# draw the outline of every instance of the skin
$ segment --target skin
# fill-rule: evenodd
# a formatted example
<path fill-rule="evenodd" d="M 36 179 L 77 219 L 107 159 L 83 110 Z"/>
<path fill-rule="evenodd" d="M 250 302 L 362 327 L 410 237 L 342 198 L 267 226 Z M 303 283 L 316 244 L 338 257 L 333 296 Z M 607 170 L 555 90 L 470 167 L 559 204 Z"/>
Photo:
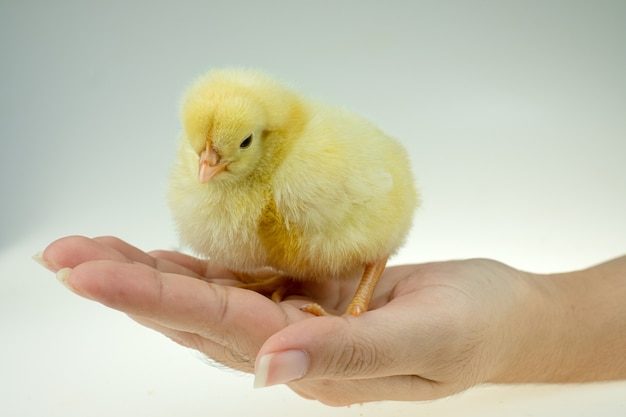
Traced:
<path fill-rule="evenodd" d="M 239 283 L 234 275 L 212 264 L 179 253 L 160 251 L 146 253 L 114 237 L 89 238 L 73 236 L 60 239 L 49 245 L 38 259 L 75 293 L 125 313 L 139 323 L 160 332 L 180 344 L 196 349 L 222 364 L 249 373 L 265 366 L 262 386 L 286 382 L 291 389 L 302 396 L 337 406 L 377 400 L 424 400 L 444 397 L 482 383 L 573 382 L 626 379 L 626 256 L 580 271 L 547 275 L 527 273 L 492 260 L 482 259 L 386 267 L 371 303 L 371 309 L 360 316 L 314 317 L 298 308 L 316 300 L 328 311 L 343 312 L 357 284 L 349 282 L 304 283 L 300 291 L 309 297 L 290 297 L 277 304 L 254 292 L 232 286 Z M 282 373 L 275 355 L 286 352 L 297 352 L 282 358 L 296 359 L 305 366 L 298 375 Z"/>

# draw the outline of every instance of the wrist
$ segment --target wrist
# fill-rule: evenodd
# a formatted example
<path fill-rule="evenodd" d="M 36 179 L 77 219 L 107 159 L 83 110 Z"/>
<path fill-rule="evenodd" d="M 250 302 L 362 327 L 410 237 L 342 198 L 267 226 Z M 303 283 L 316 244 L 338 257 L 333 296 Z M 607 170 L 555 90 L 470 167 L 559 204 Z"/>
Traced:
<path fill-rule="evenodd" d="M 525 290 L 517 301 L 515 317 L 516 328 L 511 328 L 509 332 L 508 352 L 504 355 L 503 364 L 491 382 L 521 383 L 526 382 L 580 382 L 626 378 L 626 307 L 623 301 L 626 297 L 626 263 L 623 258 L 616 263 L 608 263 L 584 270 L 566 273 L 545 275 L 522 273 Z"/>

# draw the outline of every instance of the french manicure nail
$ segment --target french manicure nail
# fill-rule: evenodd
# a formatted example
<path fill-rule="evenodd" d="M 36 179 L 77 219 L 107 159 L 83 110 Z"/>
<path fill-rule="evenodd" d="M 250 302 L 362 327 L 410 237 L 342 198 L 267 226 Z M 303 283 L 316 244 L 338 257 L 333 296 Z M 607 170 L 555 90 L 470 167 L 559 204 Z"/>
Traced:
<path fill-rule="evenodd" d="M 49 270 L 54 272 L 56 269 L 47 261 L 43 258 L 43 252 L 39 252 L 35 253 L 32 257 L 32 259 L 40 265 Z"/>
<path fill-rule="evenodd" d="M 56 272 L 56 279 L 69 289 L 73 291 L 73 288 L 69 285 L 67 281 L 72 271 L 72 268 L 63 268 Z"/>
<path fill-rule="evenodd" d="M 308 367 L 308 357 L 306 353 L 300 350 L 288 350 L 281 352 L 266 354 L 259 359 L 258 366 L 255 373 L 254 388 L 260 388 L 279 384 L 283 384 L 300 378 L 304 376 Z"/>

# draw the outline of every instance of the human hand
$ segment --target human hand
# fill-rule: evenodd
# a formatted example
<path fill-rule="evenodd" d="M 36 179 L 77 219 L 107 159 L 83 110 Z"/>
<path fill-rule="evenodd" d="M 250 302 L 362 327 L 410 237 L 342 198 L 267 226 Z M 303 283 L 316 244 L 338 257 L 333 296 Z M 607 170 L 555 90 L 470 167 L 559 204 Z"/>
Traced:
<path fill-rule="evenodd" d="M 524 334 L 523 328 L 510 326 L 520 322 L 519 302 L 527 284 L 524 274 L 495 261 L 477 260 L 390 267 L 384 272 L 368 311 L 360 316 L 314 317 L 298 309 L 302 305 L 314 300 L 330 311 L 341 311 L 350 300 L 355 282 L 306 283 L 302 288 L 309 297 L 290 297 L 278 304 L 252 291 L 236 288 L 237 278 L 226 270 L 180 253 L 162 251 L 146 253 L 118 239 L 110 237 L 91 239 L 75 236 L 54 241 L 42 254 L 43 262 L 75 293 L 126 313 L 137 322 L 160 332 L 178 343 L 198 350 L 215 360 L 238 370 L 256 373 L 256 386 L 284 383 L 300 395 L 334 405 L 380 400 L 421 400 L 442 397 L 483 382 L 498 380 Z"/>
<path fill-rule="evenodd" d="M 279 305 L 254 292 L 233 287 L 239 283 L 234 274 L 210 263 L 176 252 L 159 251 L 148 253 L 114 237 L 100 237 L 92 239 L 80 236 L 69 236 L 53 242 L 35 259 L 57 274 L 58 279 L 76 294 L 125 313 L 140 324 L 158 331 L 180 344 L 198 350 L 213 359 L 232 368 L 250 373 L 254 371 L 254 361 L 259 348 L 268 337 L 295 321 L 309 316 L 287 302 Z"/>

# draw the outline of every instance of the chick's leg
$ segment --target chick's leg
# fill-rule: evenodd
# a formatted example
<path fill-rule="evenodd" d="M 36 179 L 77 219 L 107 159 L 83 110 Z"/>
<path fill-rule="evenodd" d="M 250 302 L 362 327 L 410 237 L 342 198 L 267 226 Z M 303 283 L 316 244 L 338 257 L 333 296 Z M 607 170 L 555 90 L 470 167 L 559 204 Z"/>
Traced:
<path fill-rule="evenodd" d="M 366 265 L 362 278 L 354 296 L 347 308 L 345 314 L 349 314 L 357 316 L 366 311 L 377 284 L 386 266 L 387 258 L 384 258 L 380 260 Z"/>
<path fill-rule="evenodd" d="M 387 257 L 373 263 L 367 264 L 363 273 L 361 280 L 353 298 L 349 304 L 344 314 L 357 316 L 366 311 L 379 279 L 386 266 Z M 331 315 L 324 310 L 318 303 L 310 303 L 300 307 L 301 310 L 317 316 L 327 316 Z"/>

